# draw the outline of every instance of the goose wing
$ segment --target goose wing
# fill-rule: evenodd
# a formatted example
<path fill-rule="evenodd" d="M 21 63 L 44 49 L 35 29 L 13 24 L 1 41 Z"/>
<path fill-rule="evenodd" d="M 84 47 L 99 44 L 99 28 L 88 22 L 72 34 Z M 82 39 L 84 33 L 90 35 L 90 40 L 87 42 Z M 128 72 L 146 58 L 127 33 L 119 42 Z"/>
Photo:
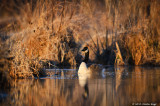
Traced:
<path fill-rule="evenodd" d="M 99 64 L 94 64 L 90 65 L 88 69 L 93 73 L 101 73 L 103 68 L 103 66 Z"/>

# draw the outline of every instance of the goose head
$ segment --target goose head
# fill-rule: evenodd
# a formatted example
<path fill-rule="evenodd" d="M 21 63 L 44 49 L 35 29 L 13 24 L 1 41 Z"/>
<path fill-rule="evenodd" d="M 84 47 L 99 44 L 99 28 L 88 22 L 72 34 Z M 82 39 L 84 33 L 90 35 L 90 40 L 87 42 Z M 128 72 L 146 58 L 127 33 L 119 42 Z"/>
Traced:
<path fill-rule="evenodd" d="M 89 47 L 85 47 L 80 51 L 84 51 L 85 53 L 89 51 L 88 48 Z"/>
<path fill-rule="evenodd" d="M 85 53 L 85 56 L 83 62 L 87 63 L 89 59 L 89 51 L 88 47 L 84 47 L 81 51 Z"/>

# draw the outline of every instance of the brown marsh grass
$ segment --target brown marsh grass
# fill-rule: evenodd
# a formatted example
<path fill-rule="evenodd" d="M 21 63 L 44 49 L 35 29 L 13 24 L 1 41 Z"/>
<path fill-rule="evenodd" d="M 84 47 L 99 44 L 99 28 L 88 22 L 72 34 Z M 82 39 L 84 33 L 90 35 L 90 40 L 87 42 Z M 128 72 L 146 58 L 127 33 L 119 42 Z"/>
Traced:
<path fill-rule="evenodd" d="M 142 65 L 146 64 L 159 65 L 159 50 L 160 52 L 159 44 L 160 26 L 159 17 L 160 19 L 159 11 L 160 3 L 158 0 L 152 1 L 153 0 L 146 1 L 134 0 L 136 1 L 124 0 L 126 1 L 120 0 L 102 0 L 98 1 L 94 0 L 93 1 L 81 0 L 82 1 L 74 0 L 54 0 L 50 1 L 42 0 L 37 1 L 33 0 L 27 0 L 25 1 L 12 1 L 9 5 L 7 2 L 3 1 L 0 6 L 0 8 L 4 9 L 0 11 L 3 15 L 1 16 L 0 23 L 0 32 L 5 36 L 10 36 L 5 42 L 9 51 L 8 56 L 13 58 L 9 65 L 10 66 L 9 71 L 11 76 L 15 78 L 23 78 L 35 75 L 39 75 L 42 69 L 47 68 L 61 66 L 76 66 L 80 61 L 80 48 L 84 46 L 89 46 L 90 50 L 90 62 L 94 62 L 104 64 L 114 64 L 115 58 L 115 42 L 118 42 L 121 51 L 122 57 L 125 62 L 125 64 Z"/>

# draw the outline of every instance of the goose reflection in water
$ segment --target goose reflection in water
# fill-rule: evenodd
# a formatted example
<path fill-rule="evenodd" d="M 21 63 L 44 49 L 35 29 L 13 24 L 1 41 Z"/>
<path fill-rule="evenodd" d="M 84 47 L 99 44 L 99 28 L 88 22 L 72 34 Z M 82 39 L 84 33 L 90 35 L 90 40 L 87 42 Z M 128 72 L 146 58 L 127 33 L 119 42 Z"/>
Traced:
<path fill-rule="evenodd" d="M 84 90 L 84 94 L 83 92 L 82 97 L 86 100 L 89 96 L 88 82 L 88 76 L 82 76 L 78 75 L 79 79 L 79 84 Z"/>

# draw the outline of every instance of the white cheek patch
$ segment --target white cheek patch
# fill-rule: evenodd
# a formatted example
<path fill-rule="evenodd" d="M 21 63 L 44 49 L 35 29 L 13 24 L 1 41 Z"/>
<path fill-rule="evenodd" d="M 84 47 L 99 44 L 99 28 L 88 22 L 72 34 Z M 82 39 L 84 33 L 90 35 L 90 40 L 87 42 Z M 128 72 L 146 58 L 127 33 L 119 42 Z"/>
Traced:
<path fill-rule="evenodd" d="M 87 53 L 89 50 L 88 49 L 84 52 Z"/>

